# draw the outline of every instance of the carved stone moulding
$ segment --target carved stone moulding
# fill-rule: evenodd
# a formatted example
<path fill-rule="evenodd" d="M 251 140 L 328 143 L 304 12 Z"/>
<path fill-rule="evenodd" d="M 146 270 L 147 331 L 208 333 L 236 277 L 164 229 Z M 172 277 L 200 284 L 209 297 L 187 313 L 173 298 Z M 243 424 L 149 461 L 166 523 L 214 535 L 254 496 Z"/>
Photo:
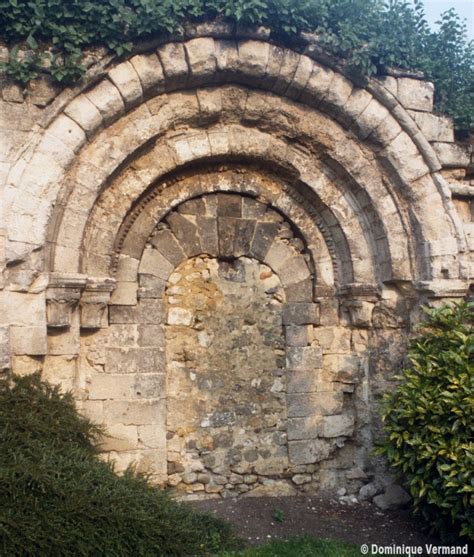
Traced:
<path fill-rule="evenodd" d="M 67 274 L 51 273 L 49 280 L 49 284 L 46 293 L 46 306 L 47 324 L 48 328 L 57 329 L 69 328 L 71 325 L 72 315 L 79 302 L 82 291 L 86 284 L 86 276 L 81 274 Z"/>
<path fill-rule="evenodd" d="M 86 329 L 95 329 L 107 326 L 106 309 L 110 298 L 111 292 L 115 289 L 116 283 L 114 279 L 106 278 L 90 278 L 82 274 L 51 273 L 46 294 L 47 326 L 51 329 L 68 329 L 71 325 L 74 312 L 79 306 L 80 310 L 80 327 Z"/>
<path fill-rule="evenodd" d="M 375 305 L 380 298 L 380 291 L 377 285 L 360 283 L 351 283 L 340 287 L 337 292 L 342 308 L 346 310 L 349 316 L 351 325 L 355 327 L 368 328 L 372 327 L 372 315 Z"/>
<path fill-rule="evenodd" d="M 107 307 L 112 293 L 116 286 L 116 280 L 109 278 L 102 279 L 88 279 L 86 286 L 80 301 L 80 325 L 81 329 L 88 329 L 93 330 L 108 326 L 107 317 Z"/>

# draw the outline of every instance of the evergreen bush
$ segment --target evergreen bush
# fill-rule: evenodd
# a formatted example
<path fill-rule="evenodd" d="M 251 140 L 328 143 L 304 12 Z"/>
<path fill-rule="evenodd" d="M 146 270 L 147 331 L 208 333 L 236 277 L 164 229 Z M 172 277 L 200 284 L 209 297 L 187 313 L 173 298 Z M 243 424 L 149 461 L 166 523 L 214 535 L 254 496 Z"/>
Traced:
<path fill-rule="evenodd" d="M 410 365 L 404 370 L 401 383 L 393 392 L 386 395 L 383 417 L 386 437 L 375 452 L 385 455 L 389 463 L 399 471 L 406 482 L 414 501 L 414 507 L 441 536 L 447 539 L 459 536 L 474 539 L 474 332 L 474 303 L 461 302 L 436 309 L 425 309 L 426 319 L 421 323 L 418 336 L 411 342 L 408 354 Z"/>
<path fill-rule="evenodd" d="M 180 556 L 209 554 L 233 545 L 233 538 L 228 525 L 211 516 L 194 512 L 189 508 L 172 500 L 160 489 L 149 484 L 146 478 L 129 469 L 123 476 L 115 475 L 112 464 L 99 460 L 95 443 L 103 431 L 77 413 L 71 394 L 62 394 L 58 388 L 41 381 L 38 375 L 13 378 L 0 382 L 0 555 L 17 557 L 26 556 L 95 556 Z"/>

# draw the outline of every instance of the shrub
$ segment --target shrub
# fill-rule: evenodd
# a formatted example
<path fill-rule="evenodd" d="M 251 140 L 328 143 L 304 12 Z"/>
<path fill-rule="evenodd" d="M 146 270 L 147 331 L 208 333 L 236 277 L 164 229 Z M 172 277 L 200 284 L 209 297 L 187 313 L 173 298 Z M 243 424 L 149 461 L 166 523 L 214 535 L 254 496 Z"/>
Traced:
<path fill-rule="evenodd" d="M 322 47 L 332 54 L 345 60 L 350 69 L 360 75 L 382 74 L 387 66 L 423 71 L 436 85 L 436 107 L 454 117 L 459 130 L 468 130 L 473 127 L 474 101 L 472 85 L 474 77 L 472 42 L 467 41 L 466 26 L 452 9 L 442 14 L 440 30 L 432 31 L 426 21 L 421 0 L 415 0 L 413 5 L 402 0 L 250 0 L 104 0 L 97 2 L 86 0 L 0 0 L 0 38 L 12 46 L 20 43 L 32 52 L 42 51 L 51 57 L 49 71 L 56 82 L 65 83 L 77 80 L 84 71 L 80 63 L 83 49 L 90 46 L 105 45 L 119 56 L 130 53 L 135 42 L 154 36 L 180 32 L 186 22 L 219 19 L 241 25 L 263 25 L 271 27 L 273 36 L 287 42 L 302 31 L 316 33 Z M 40 73 L 35 55 L 20 61 L 14 50 L 5 68 L 8 75 L 24 84 Z"/>
<path fill-rule="evenodd" d="M 401 472 L 414 500 L 414 507 L 442 537 L 459 536 L 474 538 L 474 516 L 472 511 L 474 502 L 474 369 L 473 360 L 474 346 L 473 317 L 474 303 L 461 302 L 436 309 L 424 309 L 427 318 L 419 327 L 419 336 L 411 342 L 409 352 L 410 365 L 403 373 L 402 381 L 394 391 L 386 396 L 383 418 L 387 436 L 375 452 L 386 456 L 390 464 Z"/>
<path fill-rule="evenodd" d="M 22 556 L 52 555 L 57 556 L 103 556 L 202 555 L 232 546 L 232 535 L 228 526 L 212 516 L 196 513 L 184 505 L 171 500 L 164 492 L 130 469 L 122 476 L 115 475 L 111 464 L 99 460 L 94 442 L 102 430 L 76 412 L 72 396 L 60 392 L 58 388 L 41 381 L 38 375 L 26 377 L 14 377 L 0 383 L 0 555 Z"/>

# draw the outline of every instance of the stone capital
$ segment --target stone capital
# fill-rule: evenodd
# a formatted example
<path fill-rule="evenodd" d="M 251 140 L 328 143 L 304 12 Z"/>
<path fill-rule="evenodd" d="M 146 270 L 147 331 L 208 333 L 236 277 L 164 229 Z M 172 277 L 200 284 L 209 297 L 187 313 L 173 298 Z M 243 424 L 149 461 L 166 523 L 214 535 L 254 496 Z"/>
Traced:
<path fill-rule="evenodd" d="M 80 302 L 80 325 L 82 329 L 98 329 L 107 326 L 107 307 L 112 293 L 116 286 L 116 280 L 108 278 L 97 279 L 88 279 L 86 287 L 82 294 Z"/>
<path fill-rule="evenodd" d="M 72 314 L 78 303 L 83 289 L 86 283 L 86 279 L 85 275 L 77 274 L 68 274 L 50 273 L 49 282 L 46 292 L 46 305 L 47 327 L 56 329 L 69 328 L 71 324 Z"/>

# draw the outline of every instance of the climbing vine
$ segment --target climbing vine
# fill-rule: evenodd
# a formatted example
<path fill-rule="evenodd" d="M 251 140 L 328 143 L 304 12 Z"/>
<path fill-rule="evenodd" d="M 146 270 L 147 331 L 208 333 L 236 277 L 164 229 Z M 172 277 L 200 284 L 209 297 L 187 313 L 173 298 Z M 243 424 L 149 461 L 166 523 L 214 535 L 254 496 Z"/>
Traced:
<path fill-rule="evenodd" d="M 0 37 L 10 48 L 10 57 L 3 70 L 15 80 L 25 84 L 43 72 L 49 72 L 56 82 L 69 83 L 79 80 L 85 69 L 81 62 L 85 47 L 105 46 L 120 57 L 130 53 L 135 42 L 154 36 L 180 32 L 186 22 L 218 19 L 241 25 L 264 25 L 272 28 L 272 35 L 283 41 L 291 39 L 303 31 L 315 33 L 321 46 L 330 53 L 342 59 L 351 71 L 368 76 L 383 73 L 388 66 L 421 71 L 436 85 L 436 108 L 454 117 L 458 129 L 467 131 L 474 128 L 474 44 L 467 41 L 465 25 L 453 9 L 445 12 L 436 31 L 431 30 L 426 21 L 422 1 L 416 0 L 413 5 L 399 0 L 100 0 L 0 0 Z M 28 52 L 20 57 L 19 46 Z"/>

